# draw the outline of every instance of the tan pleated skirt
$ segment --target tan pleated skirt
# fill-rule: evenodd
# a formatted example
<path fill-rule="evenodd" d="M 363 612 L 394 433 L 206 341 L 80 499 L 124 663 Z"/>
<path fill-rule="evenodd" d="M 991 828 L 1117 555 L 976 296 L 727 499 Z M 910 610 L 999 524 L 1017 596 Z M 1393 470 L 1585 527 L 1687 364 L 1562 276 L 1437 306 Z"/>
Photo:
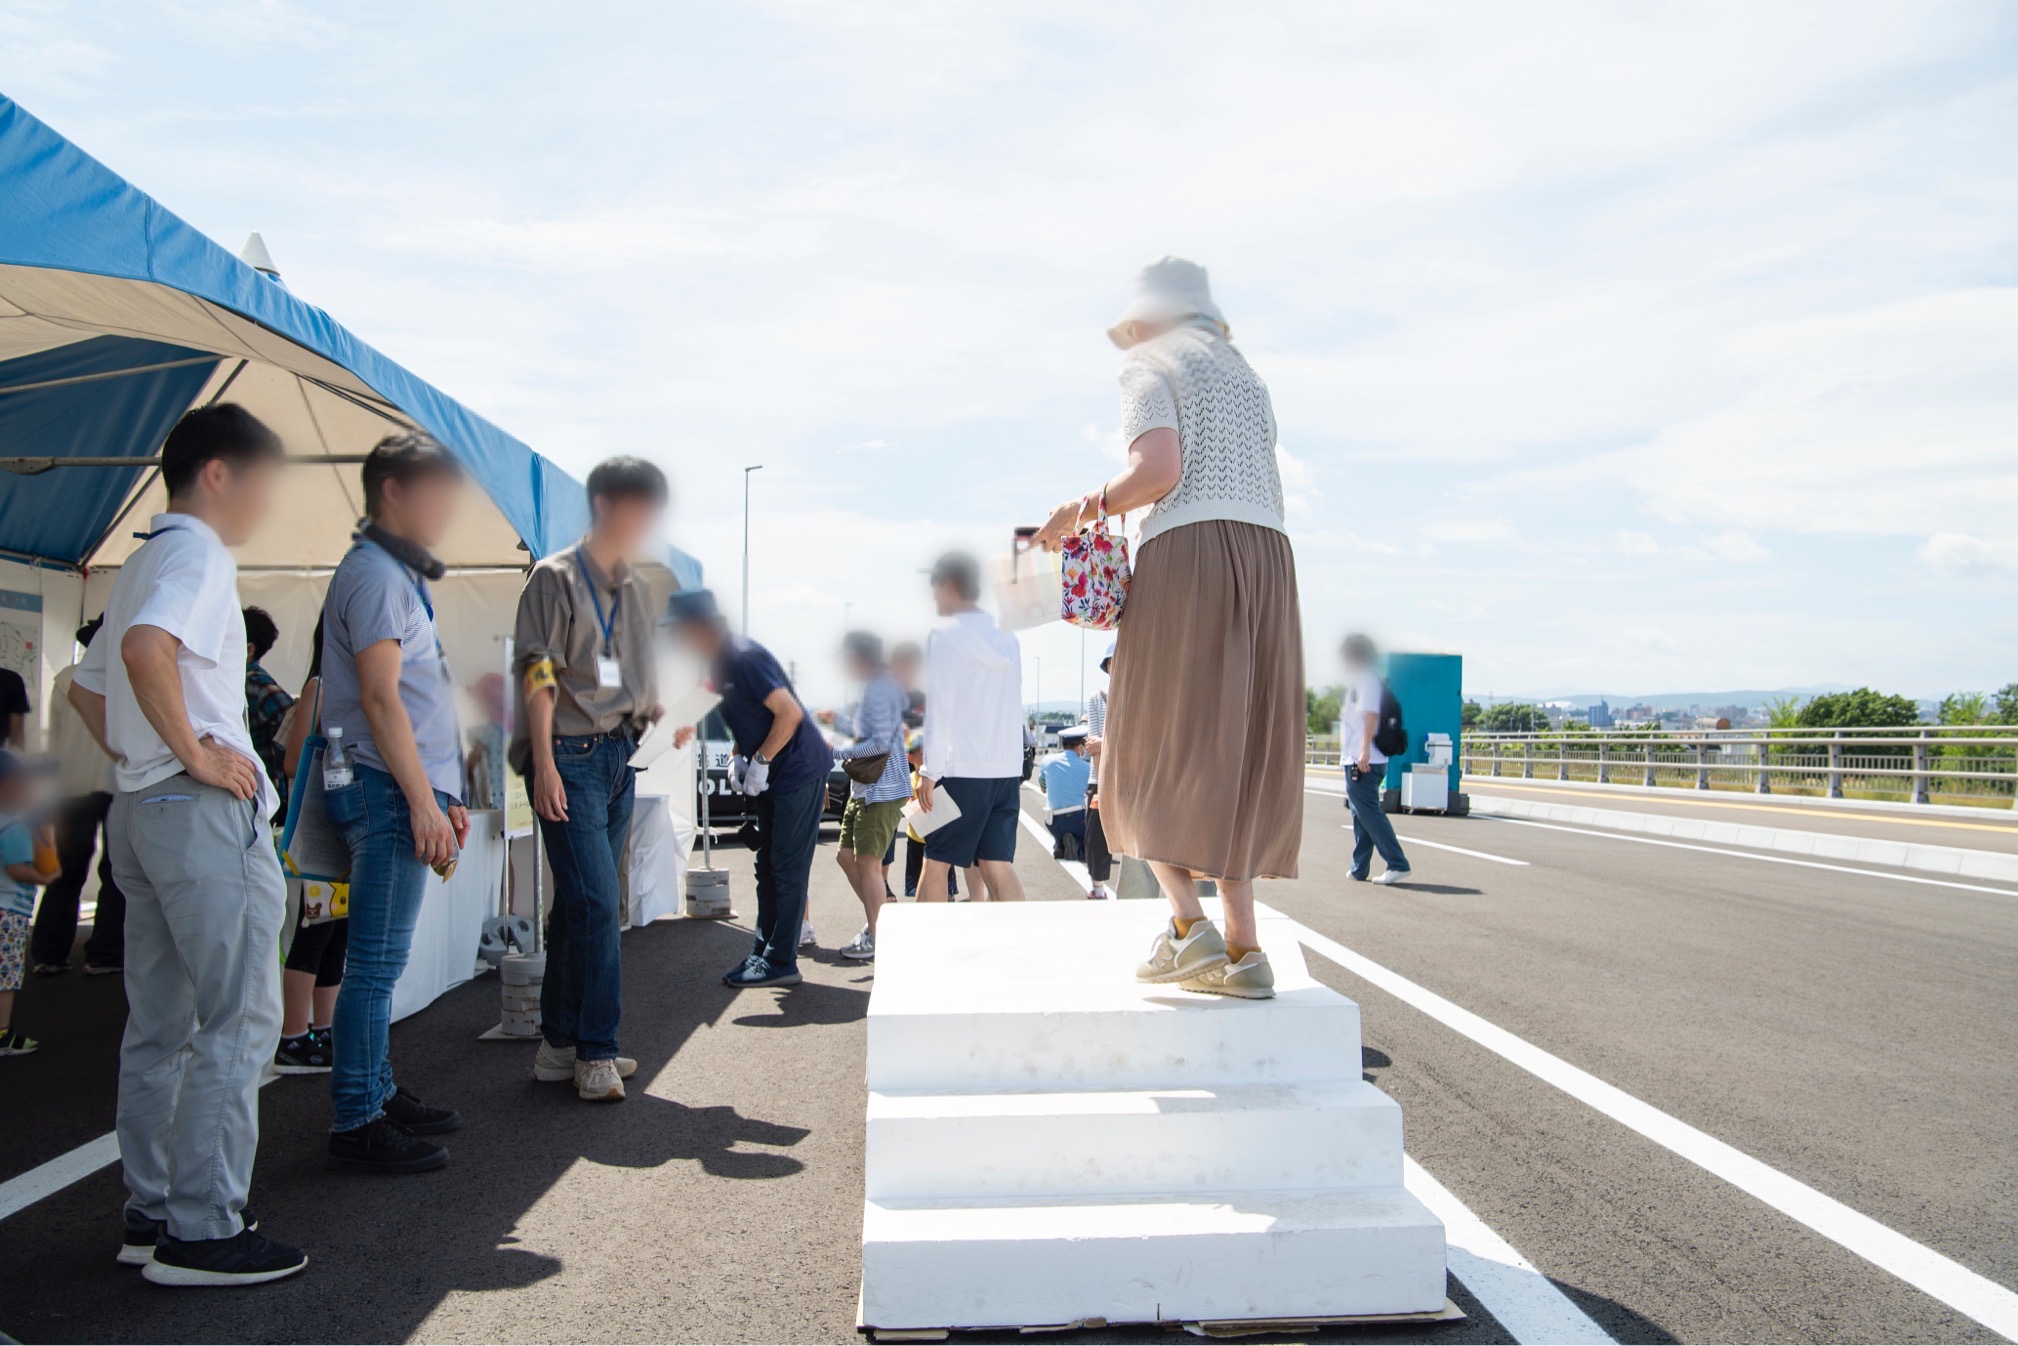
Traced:
<path fill-rule="evenodd" d="M 1296 877 L 1302 829 L 1306 710 L 1299 607 L 1293 554 L 1287 535 L 1258 525 L 1209 520 L 1173 528 L 1142 545 L 1118 630 L 1100 772 L 1100 805 L 1105 833 L 1113 852 L 1184 867 L 1208 877 L 1236 880 Z"/>

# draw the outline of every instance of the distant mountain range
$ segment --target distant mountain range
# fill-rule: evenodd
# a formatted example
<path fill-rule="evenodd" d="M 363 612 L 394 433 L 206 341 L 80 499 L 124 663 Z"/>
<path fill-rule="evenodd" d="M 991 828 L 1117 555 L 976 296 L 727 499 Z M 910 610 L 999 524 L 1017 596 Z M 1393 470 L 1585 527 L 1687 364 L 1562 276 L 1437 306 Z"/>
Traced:
<path fill-rule="evenodd" d="M 1821 694 L 1853 690 L 1853 684 L 1833 682 L 1821 684 L 1770 689 L 1744 689 L 1651 693 L 1633 693 L 1553 690 L 1535 693 L 1484 693 L 1468 690 L 1465 698 L 1484 704 L 1567 702 L 1586 707 L 1601 699 L 1614 708 L 1644 703 L 1656 707 L 1718 706 L 1731 705 L 1761 706 L 1772 700 L 1788 696 L 1806 698 Z"/>

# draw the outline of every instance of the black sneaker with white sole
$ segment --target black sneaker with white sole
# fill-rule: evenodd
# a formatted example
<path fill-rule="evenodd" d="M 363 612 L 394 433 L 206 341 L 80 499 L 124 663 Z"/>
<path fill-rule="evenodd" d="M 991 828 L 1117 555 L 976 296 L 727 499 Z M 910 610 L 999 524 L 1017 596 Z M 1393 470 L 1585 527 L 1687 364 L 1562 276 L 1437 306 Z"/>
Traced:
<path fill-rule="evenodd" d="M 333 1069 L 333 1052 L 331 1042 L 321 1034 L 312 1030 L 296 1037 L 282 1038 L 276 1049 L 273 1066 L 280 1075 L 327 1074 Z"/>
<path fill-rule="evenodd" d="M 340 1171 L 406 1174 L 431 1171 L 447 1165 L 449 1154 L 445 1147 L 417 1136 L 389 1117 L 382 1117 L 366 1125 L 349 1131 L 332 1133 L 329 1141 L 328 1168 Z"/>
<path fill-rule="evenodd" d="M 404 1087 L 397 1087 L 394 1094 L 383 1103 L 383 1114 L 412 1134 L 418 1136 L 447 1133 L 458 1129 L 461 1123 L 459 1113 L 452 1109 L 432 1107 L 424 1103 Z"/>
<path fill-rule="evenodd" d="M 129 1208 L 124 1212 L 122 1244 L 116 1259 L 120 1265 L 143 1266 L 150 1262 L 155 1248 L 166 1236 L 166 1222 L 148 1218 Z M 240 1215 L 244 1230 L 257 1230 L 258 1220 L 249 1208 L 241 1210 Z"/>
<path fill-rule="evenodd" d="M 301 1271 L 308 1263 L 303 1250 L 268 1239 L 249 1228 L 228 1239 L 184 1241 L 164 1236 L 155 1247 L 142 1275 L 152 1283 L 170 1286 L 232 1286 L 256 1284 L 281 1279 Z"/>

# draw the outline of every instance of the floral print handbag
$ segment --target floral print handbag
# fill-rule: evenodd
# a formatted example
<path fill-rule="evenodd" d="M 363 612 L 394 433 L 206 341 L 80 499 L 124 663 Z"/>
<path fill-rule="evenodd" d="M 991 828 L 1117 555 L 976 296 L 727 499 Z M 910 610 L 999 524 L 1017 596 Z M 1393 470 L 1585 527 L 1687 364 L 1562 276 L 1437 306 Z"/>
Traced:
<path fill-rule="evenodd" d="M 1061 544 L 1062 593 L 1060 614 L 1065 622 L 1097 630 L 1112 630 L 1121 620 L 1131 573 L 1126 537 L 1109 531 L 1105 490 L 1100 493 L 1098 518 L 1090 529 L 1064 538 Z"/>

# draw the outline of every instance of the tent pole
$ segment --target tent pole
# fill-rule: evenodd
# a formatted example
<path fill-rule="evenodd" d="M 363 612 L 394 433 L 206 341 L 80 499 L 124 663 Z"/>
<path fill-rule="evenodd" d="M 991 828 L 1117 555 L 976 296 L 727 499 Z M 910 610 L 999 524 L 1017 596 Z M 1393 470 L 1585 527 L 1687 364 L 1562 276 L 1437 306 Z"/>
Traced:
<path fill-rule="evenodd" d="M 83 384 L 204 364 L 217 364 L 220 359 L 216 354 L 132 367 L 15 385 L 0 385 L 0 396 Z"/>

